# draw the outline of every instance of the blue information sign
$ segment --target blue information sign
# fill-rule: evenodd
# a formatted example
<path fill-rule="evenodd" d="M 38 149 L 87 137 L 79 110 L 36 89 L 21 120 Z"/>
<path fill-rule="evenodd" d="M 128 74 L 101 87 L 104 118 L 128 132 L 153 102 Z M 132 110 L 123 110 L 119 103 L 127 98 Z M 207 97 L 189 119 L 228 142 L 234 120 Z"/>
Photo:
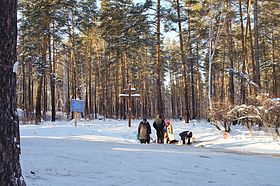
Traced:
<path fill-rule="evenodd" d="M 78 112 L 82 113 L 83 112 L 83 108 L 84 102 L 83 100 L 78 100 L 72 99 L 71 102 L 71 111 L 74 112 Z"/>

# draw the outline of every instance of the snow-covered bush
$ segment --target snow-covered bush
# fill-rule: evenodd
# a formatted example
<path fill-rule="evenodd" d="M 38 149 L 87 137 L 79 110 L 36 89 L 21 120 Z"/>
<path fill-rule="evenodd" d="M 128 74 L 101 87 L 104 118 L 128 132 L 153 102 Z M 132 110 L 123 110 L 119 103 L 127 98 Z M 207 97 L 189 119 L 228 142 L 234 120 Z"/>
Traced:
<path fill-rule="evenodd" d="M 230 132 L 231 131 L 230 127 L 231 125 L 231 121 L 229 116 L 228 115 L 228 111 L 230 110 L 230 106 L 226 105 L 224 105 L 216 104 L 214 108 L 213 106 L 213 109 L 209 111 L 208 115 L 208 119 L 212 125 L 214 125 L 217 129 L 221 130 L 220 126 L 223 127 L 226 132 Z"/>
<path fill-rule="evenodd" d="M 230 132 L 231 128 L 230 129 L 231 124 L 240 124 L 246 126 L 252 135 L 252 127 L 257 125 L 260 129 L 265 128 L 273 128 L 279 137 L 280 135 L 280 130 L 279 132 L 280 124 L 280 101 L 271 99 L 264 96 L 259 96 L 254 98 L 249 98 L 247 101 L 249 104 L 238 105 L 232 108 L 228 105 L 218 106 L 214 107 L 210 112 L 209 110 L 208 118 L 212 124 L 220 130 L 222 129 L 219 126 L 223 127 L 225 131 Z"/>

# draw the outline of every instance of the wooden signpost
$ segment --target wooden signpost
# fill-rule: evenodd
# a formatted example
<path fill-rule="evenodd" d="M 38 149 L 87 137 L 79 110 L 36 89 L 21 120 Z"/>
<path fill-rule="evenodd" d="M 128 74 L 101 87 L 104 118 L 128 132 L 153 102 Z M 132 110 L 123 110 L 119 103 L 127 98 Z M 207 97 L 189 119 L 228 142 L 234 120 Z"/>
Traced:
<path fill-rule="evenodd" d="M 120 97 L 128 98 L 128 127 L 131 127 L 131 97 L 140 97 L 140 94 L 132 94 L 132 91 L 135 91 L 136 89 L 131 87 L 131 84 L 129 84 L 128 87 L 128 89 L 124 89 L 125 92 L 126 90 L 128 94 L 119 94 Z"/>
<path fill-rule="evenodd" d="M 77 125 L 77 112 L 82 113 L 83 113 L 84 103 L 84 101 L 82 100 L 78 100 L 72 99 L 71 102 L 71 111 L 74 112 L 74 118 L 75 128 Z"/>

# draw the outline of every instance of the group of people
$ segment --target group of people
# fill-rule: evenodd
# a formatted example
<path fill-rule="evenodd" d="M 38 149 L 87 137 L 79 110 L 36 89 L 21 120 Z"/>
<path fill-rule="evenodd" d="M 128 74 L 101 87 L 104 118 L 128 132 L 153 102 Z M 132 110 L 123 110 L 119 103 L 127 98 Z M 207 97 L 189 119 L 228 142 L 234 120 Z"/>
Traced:
<path fill-rule="evenodd" d="M 164 119 L 161 115 L 157 115 L 153 123 L 153 127 L 155 128 L 157 137 L 156 142 L 160 144 L 167 143 L 169 143 L 167 144 L 179 142 L 174 138 L 173 128 L 169 119 L 165 121 Z M 150 124 L 145 117 L 140 123 L 139 123 L 137 136 L 140 141 L 140 143 L 150 143 L 151 138 L 150 136 L 151 132 L 151 128 Z M 183 144 L 185 144 L 187 139 L 187 144 L 191 144 L 192 132 L 190 131 L 184 131 L 179 134 L 179 135 Z"/>

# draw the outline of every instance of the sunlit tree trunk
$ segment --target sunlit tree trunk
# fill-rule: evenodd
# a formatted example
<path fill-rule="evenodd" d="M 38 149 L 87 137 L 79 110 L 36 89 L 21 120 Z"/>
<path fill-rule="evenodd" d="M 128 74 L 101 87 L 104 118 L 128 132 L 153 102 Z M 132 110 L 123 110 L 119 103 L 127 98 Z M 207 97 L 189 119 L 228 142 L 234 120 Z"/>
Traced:
<path fill-rule="evenodd" d="M 52 59 L 52 55 L 54 52 L 52 54 L 52 50 L 54 51 L 54 41 L 52 46 L 51 44 L 51 35 L 50 30 L 49 28 L 48 38 L 49 42 L 48 47 L 49 45 L 49 55 L 50 73 L 50 80 L 51 98 L 51 121 L 53 122 L 55 121 L 56 113 L 56 102 L 55 85 L 56 78 L 55 71 L 55 59 L 54 54 L 53 57 Z"/>
<path fill-rule="evenodd" d="M 27 107 L 26 94 L 26 66 L 25 61 L 22 65 L 22 108 L 24 112 L 24 117 L 26 117 L 27 113 L 27 109 L 28 105 Z"/>
<path fill-rule="evenodd" d="M 36 115 L 35 122 L 36 124 L 40 124 L 41 122 L 41 116 L 42 98 L 42 94 L 43 96 L 43 112 L 44 116 L 46 114 L 47 106 L 47 102 L 46 81 L 46 77 L 45 70 L 41 67 L 40 66 L 38 70 L 39 74 L 39 77 L 37 90 L 36 101 Z M 44 35 L 41 42 L 41 50 L 42 60 L 42 64 L 46 64 L 47 63 L 47 59 L 48 41 L 48 36 L 46 35 Z M 49 16 L 45 15 L 44 26 L 44 30 L 47 30 L 49 25 L 47 17 Z"/>
<path fill-rule="evenodd" d="M 176 91 L 174 83 L 174 78 L 173 73 L 174 72 L 170 71 L 170 88 L 171 104 L 171 114 L 172 118 L 176 118 Z"/>
<path fill-rule="evenodd" d="M 89 33 L 87 33 L 86 38 L 87 36 L 85 43 L 86 47 L 85 45 L 85 96 L 84 101 L 85 105 L 84 108 L 85 118 L 89 118 L 89 93 L 88 89 L 89 83 L 89 67 L 90 59 L 88 58 L 90 58 L 89 54 L 90 56 L 89 41 Z"/>
<path fill-rule="evenodd" d="M 226 18 L 226 33 L 228 45 L 228 55 L 230 70 L 229 75 L 229 100 L 231 105 L 233 106 L 234 104 L 235 99 L 234 98 L 235 93 L 234 86 L 234 68 L 233 57 L 233 53 L 232 51 L 233 49 L 231 29 L 231 19 L 229 14 L 230 10 L 229 4 L 230 6 L 229 0 L 227 0 L 226 5 L 226 13 L 227 11 Z"/>
<path fill-rule="evenodd" d="M 257 85 L 261 88 L 260 79 L 260 73 L 259 56 L 259 46 L 258 39 L 259 34 L 258 29 L 258 0 L 254 0 L 254 41 L 255 57 L 255 68 L 254 80 Z"/>
<path fill-rule="evenodd" d="M 181 25 L 180 5 L 180 4 L 179 0 L 177 0 L 177 10 L 178 22 L 179 34 L 180 46 L 180 50 L 182 66 L 182 87 L 183 91 L 184 103 L 183 115 L 186 123 L 189 123 L 190 117 L 189 107 L 188 94 L 186 79 L 186 69 L 185 54 L 184 50 L 183 35 Z"/>
<path fill-rule="evenodd" d="M 46 119 L 46 117 L 48 106 L 48 93 L 47 86 L 48 82 L 47 77 L 45 72 L 43 80 L 43 118 Z M 47 61 L 44 62 L 47 63 Z"/>
<path fill-rule="evenodd" d="M 199 44 L 197 40 L 196 45 L 196 59 L 197 57 L 196 64 L 197 77 L 196 80 L 197 96 L 196 107 L 197 111 L 197 115 L 200 120 L 201 117 L 201 113 L 200 115 L 201 107 L 201 97 L 202 93 L 201 82 L 201 75 L 199 69 Z"/>
<path fill-rule="evenodd" d="M 221 75 L 222 73 L 221 80 L 221 92 L 220 99 L 222 104 L 224 103 L 225 99 L 225 74 L 224 76 L 225 72 L 224 74 L 225 67 L 226 55 L 226 50 L 225 52 L 226 48 L 225 43 L 223 45 L 223 55 L 222 64 Z"/>
<path fill-rule="evenodd" d="M 248 54 L 250 54 L 251 58 L 252 72 L 253 81 L 254 81 L 256 68 L 255 65 L 255 61 L 253 45 L 253 39 L 251 27 L 251 21 L 250 17 L 251 3 L 252 0 L 247 0 L 247 17 L 246 28 L 245 37 L 246 41 L 245 42 L 248 50 Z M 250 94 L 253 90 L 257 91 L 256 90 L 255 86 L 254 89 L 251 89 L 251 86 L 249 89 Z M 249 56 L 247 54 L 247 58 L 248 64 L 250 59 Z M 246 40 L 250 39 L 249 40 L 249 41 Z M 249 37 L 248 35 L 249 33 Z M 249 50 L 250 48 L 250 52 Z"/>
<path fill-rule="evenodd" d="M 28 66 L 28 74 L 29 72 L 28 77 L 28 102 L 27 113 L 28 121 L 32 121 L 34 119 L 33 116 L 34 112 L 33 97 L 33 80 L 31 78 L 32 66 L 33 65 L 29 63 Z"/>
<path fill-rule="evenodd" d="M 239 0 L 239 7 L 240 21 L 241 33 L 242 55 L 241 54 L 242 60 L 242 72 L 244 76 L 246 72 L 245 69 L 246 71 L 246 66 L 245 59 L 246 51 L 244 39 L 244 31 L 242 9 L 242 5 L 241 0 Z M 246 91 L 245 84 L 245 80 L 242 76 L 241 79 L 241 104 L 245 104 Z"/>
<path fill-rule="evenodd" d="M 125 76 L 126 72 L 126 68 L 125 70 L 126 67 L 124 55 L 123 53 L 120 53 L 121 67 L 122 81 L 121 92 L 124 93 L 125 93 L 124 90 L 125 89 L 127 85 L 126 84 L 126 77 L 125 79 L 126 75 Z M 125 99 L 123 98 L 121 98 L 121 117 L 122 119 L 126 119 L 125 112 L 126 112 L 126 108 Z"/>
<path fill-rule="evenodd" d="M 191 9 L 191 1 L 193 0 L 188 0 L 188 2 L 186 2 L 186 7 L 187 5 L 189 10 L 187 11 L 188 19 L 188 33 L 189 51 L 189 57 L 191 76 L 191 89 L 192 97 L 191 95 L 192 101 L 191 100 L 192 109 L 192 119 L 195 119 L 197 114 L 196 111 L 196 96 L 195 89 L 194 72 L 194 64 L 192 50 L 192 46 L 191 29 L 191 17 L 190 15 L 192 10 Z"/>
<path fill-rule="evenodd" d="M 277 78 L 276 67 L 277 69 L 275 62 L 276 64 L 275 59 L 275 45 L 274 36 L 272 33 L 272 61 L 273 65 L 272 69 L 273 75 L 273 97 L 276 98 L 277 98 L 278 94 L 277 96 Z"/>
<path fill-rule="evenodd" d="M 90 55 L 89 70 L 89 115 L 90 113 L 89 119 L 92 119 L 93 109 L 93 102 L 92 97 L 93 93 L 92 88 L 92 63 L 94 60 L 94 53 L 92 45 L 92 39 L 90 42 Z"/>
<path fill-rule="evenodd" d="M 157 19 L 156 28 L 157 26 L 156 39 L 157 43 L 156 48 L 156 61 L 157 77 L 156 81 L 157 87 L 157 113 L 161 115 L 164 115 L 164 104 L 162 96 L 162 85 L 161 74 L 161 70 L 160 47 L 160 16 L 161 18 L 160 11 L 161 6 L 160 2 L 162 1 L 158 0 L 157 1 Z"/>

